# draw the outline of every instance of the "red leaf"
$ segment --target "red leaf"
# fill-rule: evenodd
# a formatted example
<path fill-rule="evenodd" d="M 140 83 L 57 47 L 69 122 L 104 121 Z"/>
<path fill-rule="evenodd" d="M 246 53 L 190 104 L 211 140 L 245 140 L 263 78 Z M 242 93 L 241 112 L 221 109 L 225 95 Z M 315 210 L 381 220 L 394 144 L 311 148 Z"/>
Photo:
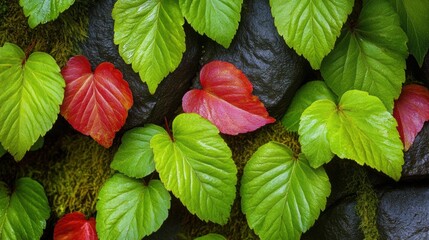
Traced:
<path fill-rule="evenodd" d="M 79 212 L 74 212 L 64 215 L 56 224 L 54 230 L 54 240 L 96 240 L 98 239 L 96 231 L 96 223 L 94 217 L 87 220 L 84 214 Z"/>
<path fill-rule="evenodd" d="M 200 80 L 203 90 L 196 89 L 188 91 L 184 96 L 182 102 L 182 107 L 185 112 L 194 112 L 211 121 L 223 133 L 233 135 L 253 131 L 262 126 L 275 121 L 268 113 L 263 104 L 257 96 L 252 95 L 253 88 L 251 83 L 244 74 L 231 63 L 219 61 L 212 61 L 204 66 L 201 70 L 200 75 Z"/>
<path fill-rule="evenodd" d="M 405 152 L 409 149 L 413 142 L 417 134 L 419 133 L 423 126 L 425 121 L 429 121 L 429 91 L 426 87 L 416 84 L 411 84 L 403 87 L 400 97 L 395 101 L 395 105 L 393 114 L 398 123 L 398 130 L 404 145 Z"/>
<path fill-rule="evenodd" d="M 101 145 L 107 148 L 111 146 L 116 133 L 123 126 L 128 115 L 128 111 L 131 107 L 133 103 L 132 94 L 128 84 L 122 77 L 122 73 L 110 63 L 106 62 L 101 63 L 92 74 L 90 62 L 83 56 L 75 56 L 70 59 L 62 70 L 62 74 L 66 82 L 65 95 L 63 103 L 61 107 L 61 115 L 78 131 L 85 135 L 89 135 Z"/>

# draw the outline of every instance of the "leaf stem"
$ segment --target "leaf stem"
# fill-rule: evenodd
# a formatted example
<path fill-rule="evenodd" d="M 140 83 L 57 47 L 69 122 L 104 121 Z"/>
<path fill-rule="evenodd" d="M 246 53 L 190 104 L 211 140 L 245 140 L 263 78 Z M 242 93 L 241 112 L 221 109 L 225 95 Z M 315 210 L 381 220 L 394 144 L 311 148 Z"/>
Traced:
<path fill-rule="evenodd" d="M 25 57 L 22 61 L 22 65 L 23 65 L 27 62 L 26 61 L 28 58 L 31 52 L 34 48 L 36 44 L 36 40 L 33 40 L 32 42 L 27 48 L 25 52 Z"/>
<path fill-rule="evenodd" d="M 165 126 L 168 134 L 172 142 L 175 142 L 175 140 L 169 126 L 168 122 L 167 117 L 164 117 L 165 122 Z"/>

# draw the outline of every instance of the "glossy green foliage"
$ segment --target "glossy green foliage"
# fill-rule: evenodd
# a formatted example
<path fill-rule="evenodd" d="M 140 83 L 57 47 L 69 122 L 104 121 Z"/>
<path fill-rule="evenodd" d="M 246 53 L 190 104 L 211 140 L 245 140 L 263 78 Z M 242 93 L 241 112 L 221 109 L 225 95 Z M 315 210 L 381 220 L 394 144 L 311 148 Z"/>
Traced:
<path fill-rule="evenodd" d="M 390 0 L 390 1 L 399 15 L 401 24 L 401 26 L 407 34 L 409 40 L 408 43 L 408 47 L 410 52 L 416 59 L 419 65 L 422 66 L 424 59 L 429 47 L 429 29 L 428 25 L 429 21 L 429 0 L 415 0 L 411 1 L 401 0 Z"/>
<path fill-rule="evenodd" d="M 304 155 L 301 154 L 297 159 L 291 149 L 285 145 L 274 142 L 269 142 L 258 149 L 253 155 L 247 164 L 244 169 L 240 190 L 241 198 L 242 210 L 245 214 L 250 227 L 263 239 L 299 239 L 302 233 L 310 228 L 318 217 L 321 210 L 324 210 L 331 188 L 327 174 L 323 168 L 319 168 L 315 169 L 310 166 Z"/>
<path fill-rule="evenodd" d="M 159 174 L 161 181 L 165 184 L 166 188 L 174 194 L 187 208 L 192 214 L 196 214 L 200 219 L 221 224 L 225 224 L 228 220 L 230 214 L 231 206 L 235 198 L 236 190 L 235 186 L 237 181 L 237 169 L 232 158 L 232 152 L 219 134 L 219 130 L 209 121 L 194 113 L 185 113 L 177 116 L 174 120 L 172 126 L 172 133 L 161 133 L 152 137 L 150 144 L 153 150 L 154 154 L 155 167 Z"/>
<path fill-rule="evenodd" d="M 16 182 L 12 191 L 4 182 L 0 182 L 0 239 L 16 240 L 27 239 L 40 239 L 46 226 L 46 221 L 50 215 L 50 209 L 47 197 L 43 188 L 39 183 L 29 178 L 19 178 Z"/>
<path fill-rule="evenodd" d="M 144 181 L 133 179 L 121 174 L 115 174 L 104 184 L 99 194 L 99 200 L 97 203 L 97 212 L 96 227 L 98 236 L 101 240 L 108 239 L 132 239 L 139 240 L 157 230 L 158 230 L 167 217 L 171 199 L 170 195 L 159 180 L 151 180 L 147 185 Z"/>
<path fill-rule="evenodd" d="M 226 48 L 228 48 L 235 34 L 239 24 L 240 18 L 241 8 L 243 0 L 179 0 L 180 7 L 185 18 L 195 30 L 201 34 L 205 34 L 212 39 Z"/>
<path fill-rule="evenodd" d="M 299 131 L 302 151 L 308 158 L 312 166 L 317 166 L 329 161 L 328 154 L 324 155 L 318 154 L 312 149 L 317 148 L 330 148 L 330 151 L 342 158 L 352 159 L 361 165 L 365 164 L 386 174 L 395 180 L 399 180 L 404 162 L 403 153 L 403 146 L 396 128 L 397 124 L 394 118 L 386 109 L 381 101 L 376 97 L 369 95 L 365 92 L 357 90 L 349 90 L 340 99 L 338 104 L 329 100 L 319 100 L 315 102 L 302 113 Z"/>
<path fill-rule="evenodd" d="M 348 90 L 356 89 L 369 92 L 369 94 L 379 97 L 390 112 L 393 108 L 394 99 L 398 98 L 401 90 L 402 84 L 405 80 L 405 70 L 406 65 L 405 60 L 408 55 L 407 46 L 407 36 L 400 26 L 399 17 L 387 0 L 365 0 L 359 16 L 351 25 L 344 29 L 333 51 L 324 59 L 320 70 L 324 79 L 333 92 L 340 96 Z"/>
<path fill-rule="evenodd" d="M 299 54 L 304 56 L 310 63 L 314 69 L 319 69 L 323 59 L 334 47 L 336 39 L 340 35 L 340 31 L 348 16 L 351 13 L 354 2 L 353 0 L 338 1 L 332 0 L 320 0 L 316 1 L 308 0 L 293 0 L 289 1 L 275 0 L 270 0 L 271 9 L 278 31 L 284 38 L 287 44 L 293 48 Z"/>
<path fill-rule="evenodd" d="M 17 161 L 21 160 L 25 154 L 38 139 L 51 129 L 58 116 L 60 109 L 60 105 L 63 100 L 65 83 L 63 78 L 60 73 L 60 69 L 56 62 L 49 54 L 38 52 L 33 53 L 27 58 L 26 54 L 17 46 L 13 44 L 7 43 L 0 50 L 0 89 L 3 89 L 0 93 L 0 131 L 0 141 L 4 148 L 13 155 Z"/>
<path fill-rule="evenodd" d="M 74 2 L 74 0 L 20 0 L 19 2 L 24 11 L 25 16 L 28 17 L 28 23 L 31 28 L 35 28 L 38 24 L 43 24 L 49 21 L 55 20 L 59 15 L 61 13 L 68 9 Z"/>
<path fill-rule="evenodd" d="M 110 167 L 130 177 L 142 178 L 152 173 L 155 169 L 155 165 L 153 159 L 153 153 L 150 147 L 150 141 L 154 135 L 165 132 L 164 129 L 156 125 L 148 124 L 146 126 L 132 129 L 126 132 L 122 138 L 120 147 L 116 153 Z"/>
<path fill-rule="evenodd" d="M 158 85 L 170 72 L 176 69 L 181 61 L 183 53 L 185 50 L 185 35 L 183 27 L 184 21 L 178 2 L 175 0 L 138 0 L 134 1 L 118 0 L 115 4 L 112 12 L 112 16 L 114 20 L 114 40 L 115 44 L 119 45 L 119 53 L 126 63 L 131 64 L 134 71 L 139 73 L 141 80 L 147 83 L 150 93 L 154 94 Z"/>

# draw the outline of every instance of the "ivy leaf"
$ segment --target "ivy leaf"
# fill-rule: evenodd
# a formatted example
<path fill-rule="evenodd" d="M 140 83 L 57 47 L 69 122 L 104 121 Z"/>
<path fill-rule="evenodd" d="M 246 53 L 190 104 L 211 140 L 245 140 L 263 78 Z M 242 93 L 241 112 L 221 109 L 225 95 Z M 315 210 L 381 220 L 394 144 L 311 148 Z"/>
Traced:
<path fill-rule="evenodd" d="M 227 239 L 223 236 L 218 234 L 210 233 L 208 234 L 207 234 L 203 236 L 195 238 L 194 240 L 225 240 Z"/>
<path fill-rule="evenodd" d="M 203 90 L 194 89 L 187 92 L 182 99 L 182 107 L 185 112 L 193 112 L 199 114 L 213 123 L 224 134 L 236 135 L 240 133 L 250 132 L 269 123 L 275 122 L 274 118 L 270 117 L 266 109 L 257 96 L 252 95 L 253 87 L 251 83 L 244 74 L 231 63 L 219 61 L 213 61 L 203 66 L 200 72 L 200 80 Z"/>
<path fill-rule="evenodd" d="M 152 124 L 145 125 L 147 126 L 132 129 L 126 132 L 122 138 L 122 142 L 111 163 L 111 168 L 121 172 L 130 177 L 138 178 L 142 178 L 152 173 L 155 169 L 155 165 L 153 159 L 153 153 L 150 147 L 150 141 L 154 135 L 166 132 L 162 127 Z"/>
<path fill-rule="evenodd" d="M 327 174 L 323 168 L 319 168 L 315 169 L 310 167 L 304 155 L 300 154 L 297 160 L 293 155 L 293 152 L 286 146 L 282 144 L 274 142 L 269 142 L 258 149 L 252 156 L 244 168 L 240 191 L 241 197 L 242 210 L 245 214 L 250 227 L 263 239 L 299 239 L 301 234 L 310 228 L 326 205 L 326 200 L 330 193 L 330 183 Z"/>
<path fill-rule="evenodd" d="M 55 20 L 59 15 L 61 13 L 68 9 L 74 2 L 74 0 L 20 0 L 19 3 L 22 8 L 23 8 L 25 16 L 29 18 L 28 23 L 31 28 L 34 28 L 40 24 L 43 24 L 49 21 Z"/>
<path fill-rule="evenodd" d="M 34 52 L 27 59 L 25 53 L 16 45 L 10 43 L 6 43 L 0 49 L 0 90 L 0 113 L 0 141 L 6 151 L 10 152 L 17 161 L 21 160 L 25 154 L 38 139 L 51 129 L 58 116 L 60 109 L 60 104 L 63 102 L 65 82 L 60 73 L 60 69 L 54 59 L 48 54 L 40 52 Z"/>
<path fill-rule="evenodd" d="M 46 226 L 46 221 L 50 215 L 50 208 L 43 187 L 37 182 L 28 177 L 18 179 L 15 184 L 12 194 L 4 182 L 0 182 L 0 239 L 18 240 L 25 239 L 40 239 Z"/>
<path fill-rule="evenodd" d="M 392 5 L 398 13 L 400 18 L 401 25 L 404 30 L 407 34 L 409 41 L 408 46 L 410 53 L 414 55 L 420 67 L 422 66 L 424 59 L 429 47 L 429 29 L 427 26 L 429 19 L 429 0 L 416 0 L 412 1 L 396 0 L 391 0 Z"/>
<path fill-rule="evenodd" d="M 132 94 L 127 82 L 122 77 L 122 73 L 110 63 L 104 62 L 97 66 L 94 73 L 91 70 L 91 65 L 85 56 L 75 56 L 70 59 L 62 70 L 66 85 L 64 101 L 61 107 L 61 115 L 78 131 L 85 135 L 89 135 L 101 145 L 107 148 L 111 146 L 116 133 L 125 123 L 129 110 L 133 103 Z"/>
<path fill-rule="evenodd" d="M 79 212 L 74 212 L 64 215 L 56 224 L 54 230 L 54 240 L 67 240 L 71 239 L 76 240 L 97 240 L 96 225 L 95 218 L 91 217 L 92 218 L 87 219 L 83 213 Z"/>
<path fill-rule="evenodd" d="M 429 120 L 429 91 L 426 87 L 416 84 L 410 84 L 403 87 L 401 94 L 399 98 L 395 103 L 393 114 L 398 123 L 398 130 L 400 135 L 406 152 L 410 148 L 416 136 L 420 131 L 423 127 L 424 123 Z"/>
<path fill-rule="evenodd" d="M 141 180 L 137 180 L 118 173 L 114 175 L 106 181 L 99 193 L 99 199 L 96 206 L 97 210 L 97 215 L 96 228 L 100 239 L 141 239 L 146 236 L 159 229 L 168 216 L 168 210 L 170 207 L 171 198 L 168 192 L 159 180 L 151 180 L 147 185 Z"/>
<path fill-rule="evenodd" d="M 142 81 L 147 83 L 150 93 L 155 93 L 158 84 L 171 72 L 177 68 L 181 61 L 183 53 L 185 50 L 185 33 L 183 28 L 184 20 L 180 10 L 179 3 L 175 0 L 138 0 L 132 1 L 122 0 L 118 0 L 115 4 L 113 9 L 112 16 L 114 20 L 114 40 L 115 44 L 119 45 L 119 52 L 121 56 L 127 64 L 132 64 L 133 71 L 138 72 Z"/>
<path fill-rule="evenodd" d="M 270 0 L 271 9 L 275 24 L 279 32 L 284 38 L 287 44 L 293 48 L 299 54 L 304 56 L 310 63 L 313 69 L 319 69 L 323 58 L 334 48 L 335 42 L 340 33 L 342 26 L 346 21 L 348 16 L 351 12 L 354 4 L 353 0 L 340 1 L 326 0 L 313 1 L 311 0 L 293 0 L 289 1 L 277 0 Z"/>
<path fill-rule="evenodd" d="M 396 180 L 399 180 L 404 162 L 403 155 L 402 146 L 396 126 L 397 124 L 394 118 L 386 109 L 381 101 L 376 97 L 368 95 L 368 93 L 357 90 L 349 90 L 341 98 L 338 105 L 329 100 L 319 100 L 315 102 L 303 112 L 301 119 L 300 130 L 300 143 L 303 145 L 312 143 L 306 138 L 313 138 L 314 132 L 301 130 L 302 127 L 317 129 L 321 125 L 327 126 L 327 137 L 331 151 L 341 158 L 346 158 L 354 160 L 361 165 L 365 164 L 386 174 Z M 308 156 L 310 162 L 314 161 L 318 162 L 317 155 L 312 159 Z M 305 147 L 302 145 L 304 154 Z"/>
<path fill-rule="evenodd" d="M 407 37 L 399 23 L 399 17 L 390 5 L 386 0 L 366 0 L 364 3 L 355 27 L 345 28 L 334 50 L 324 59 L 320 70 L 328 86 L 339 96 L 349 90 L 355 89 L 369 92 L 371 95 L 379 97 L 390 112 L 393 108 L 393 102 L 399 95 L 401 90 L 402 84 L 405 80 L 405 60 L 408 55 L 406 43 Z"/>
<path fill-rule="evenodd" d="M 231 151 L 220 135 L 218 130 L 212 123 L 198 115 L 193 113 L 185 113 L 177 116 L 174 120 L 172 126 L 173 135 L 171 137 L 166 133 L 162 133 L 154 136 L 150 143 L 154 153 L 155 167 L 167 189 L 180 199 L 190 212 L 197 215 L 201 219 L 207 221 L 209 220 L 221 224 L 225 224 L 229 217 L 232 204 L 235 198 L 235 187 L 237 180 L 236 174 L 237 170 L 233 160 Z"/>
<path fill-rule="evenodd" d="M 196 1 L 192 0 L 179 0 L 179 2 L 182 13 L 186 19 L 195 30 L 201 34 L 205 34 L 212 39 L 226 48 L 228 48 L 235 34 L 239 24 L 240 18 L 241 8 L 243 0 L 200 0 Z"/>
<path fill-rule="evenodd" d="M 283 125 L 287 130 L 296 132 L 298 131 L 300 119 L 302 112 L 316 100 L 325 99 L 336 101 L 337 96 L 328 88 L 324 81 L 310 81 L 299 88 L 292 100 L 292 101 L 281 121 Z"/>

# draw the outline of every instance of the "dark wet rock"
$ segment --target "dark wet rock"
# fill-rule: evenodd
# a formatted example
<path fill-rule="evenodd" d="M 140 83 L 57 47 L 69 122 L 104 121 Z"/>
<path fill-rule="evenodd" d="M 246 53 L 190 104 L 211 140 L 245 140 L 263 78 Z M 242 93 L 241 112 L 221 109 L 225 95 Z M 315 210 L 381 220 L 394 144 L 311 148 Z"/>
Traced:
<path fill-rule="evenodd" d="M 112 62 L 116 67 L 122 71 L 124 78 L 129 84 L 133 94 L 134 104 L 129 113 L 124 129 L 128 129 L 136 126 L 140 126 L 146 123 L 160 123 L 166 117 L 171 118 L 173 114 L 181 104 L 181 99 L 184 94 L 189 88 L 193 79 L 198 71 L 201 52 L 199 37 L 188 25 L 185 26 L 186 36 L 186 45 L 187 49 L 184 54 L 181 62 L 177 69 L 166 77 L 158 87 L 156 92 L 153 96 L 149 93 L 147 85 L 141 81 L 139 75 L 132 70 L 131 65 L 126 64 L 120 56 L 118 52 L 118 48 L 113 41 L 113 27 L 114 23 L 111 15 L 115 0 L 101 0 L 91 9 L 90 14 L 89 34 L 88 39 L 82 46 L 83 54 L 88 57 L 93 67 L 104 61 Z"/>
<path fill-rule="evenodd" d="M 414 240 L 429 239 L 429 185 L 417 187 L 415 186 L 406 186 L 394 189 L 386 190 L 381 194 L 378 215 L 378 221 L 379 231 L 382 239 L 402 240 L 403 239 Z"/>
<path fill-rule="evenodd" d="M 418 178 L 425 178 L 429 177 L 429 146 L 428 142 L 429 138 L 429 122 L 426 122 L 422 130 L 418 134 L 415 139 L 414 142 L 410 148 L 404 155 L 404 160 L 405 162 L 403 167 L 402 176 L 403 179 Z"/>
<path fill-rule="evenodd" d="M 360 219 L 356 213 L 356 202 L 352 199 L 348 199 L 335 206 L 324 211 L 314 225 L 309 231 L 302 235 L 301 240 L 312 240 L 316 239 L 321 240 L 359 240 L 364 239 L 363 233 L 359 228 Z"/>
<path fill-rule="evenodd" d="M 221 60 L 233 63 L 238 68 L 242 70 L 253 84 L 254 88 L 254 94 L 258 96 L 272 116 L 278 119 L 282 117 L 294 94 L 302 82 L 308 65 L 304 59 L 300 57 L 291 49 L 286 45 L 284 40 L 277 32 L 271 12 L 268 0 L 249 0 L 243 4 L 241 21 L 235 37 L 227 50 L 213 41 L 208 41 L 205 47 L 202 60 L 203 65 L 213 60 Z"/>

